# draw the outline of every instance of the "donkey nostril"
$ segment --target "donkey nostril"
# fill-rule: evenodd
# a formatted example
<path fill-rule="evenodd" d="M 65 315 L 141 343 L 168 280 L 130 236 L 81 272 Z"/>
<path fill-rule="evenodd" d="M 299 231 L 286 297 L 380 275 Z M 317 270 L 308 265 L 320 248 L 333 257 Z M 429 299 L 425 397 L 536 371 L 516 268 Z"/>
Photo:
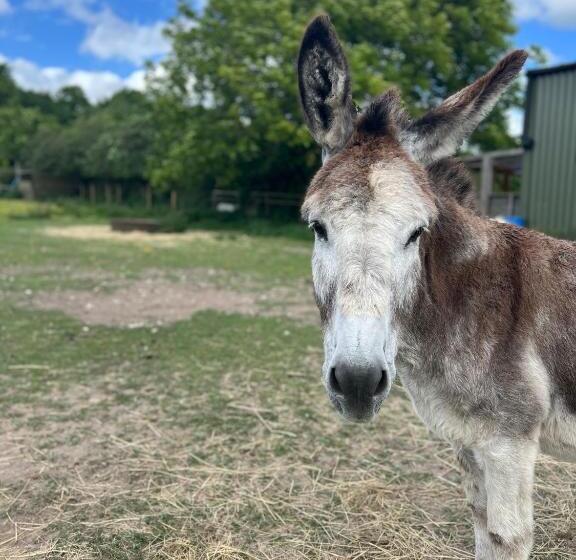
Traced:
<path fill-rule="evenodd" d="M 336 368 L 331 368 L 329 375 L 329 385 L 333 392 L 338 393 L 336 394 L 342 395 L 343 393 L 342 389 L 338 380 L 336 376 Z"/>
<path fill-rule="evenodd" d="M 378 396 L 383 394 L 385 392 L 387 384 L 387 378 L 386 371 L 382 369 L 381 373 L 381 377 L 376 388 L 374 396 Z"/>

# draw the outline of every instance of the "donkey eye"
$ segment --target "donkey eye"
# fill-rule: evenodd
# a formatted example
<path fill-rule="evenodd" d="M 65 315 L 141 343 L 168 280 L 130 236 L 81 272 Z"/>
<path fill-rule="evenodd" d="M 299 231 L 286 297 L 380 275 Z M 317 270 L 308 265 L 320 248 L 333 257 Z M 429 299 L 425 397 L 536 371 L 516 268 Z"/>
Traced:
<path fill-rule="evenodd" d="M 425 227 L 421 226 L 421 227 L 417 228 L 411 235 L 405 245 L 407 247 L 411 244 L 416 242 L 425 230 Z"/>
<path fill-rule="evenodd" d="M 326 242 L 328 238 L 326 229 L 324 225 L 319 222 L 315 221 L 310 223 L 310 227 L 318 238 Z"/>

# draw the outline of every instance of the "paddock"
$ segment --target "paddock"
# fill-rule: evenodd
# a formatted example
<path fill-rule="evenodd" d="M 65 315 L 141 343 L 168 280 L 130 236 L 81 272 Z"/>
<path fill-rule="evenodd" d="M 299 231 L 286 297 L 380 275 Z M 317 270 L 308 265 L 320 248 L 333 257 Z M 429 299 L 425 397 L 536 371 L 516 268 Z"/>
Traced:
<path fill-rule="evenodd" d="M 101 224 L 56 213 L 48 220 L 35 206 L 12 203 L 10 211 L 0 211 L 0 395 L 2 410 L 0 473 L 0 558 L 89 559 L 297 559 L 472 558 L 472 528 L 453 455 L 447 444 L 431 438 L 415 415 L 403 389 L 397 384 L 374 425 L 345 425 L 335 415 L 320 384 L 321 336 L 309 282 L 310 241 L 299 235 L 253 236 L 238 232 L 190 232 L 183 235 L 117 234 Z M 576 556 L 576 467 L 541 457 L 537 466 L 535 557 L 568 559 Z"/>

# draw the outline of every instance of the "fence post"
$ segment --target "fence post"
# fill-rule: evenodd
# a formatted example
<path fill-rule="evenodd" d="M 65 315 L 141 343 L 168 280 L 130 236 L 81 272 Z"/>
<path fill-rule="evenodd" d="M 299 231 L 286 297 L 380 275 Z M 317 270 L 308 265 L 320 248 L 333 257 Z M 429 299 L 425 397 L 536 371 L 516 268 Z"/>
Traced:
<path fill-rule="evenodd" d="M 95 183 L 91 182 L 89 186 L 89 199 L 92 204 L 95 204 L 97 195 Z"/>
<path fill-rule="evenodd" d="M 512 192 L 508 193 L 507 208 L 507 215 L 513 215 L 514 213 L 514 194 L 515 193 Z"/>
<path fill-rule="evenodd" d="M 106 204 L 111 204 L 112 202 L 112 189 L 110 184 L 106 182 L 105 187 L 105 198 Z"/>
<path fill-rule="evenodd" d="M 172 190 L 170 194 L 170 209 L 174 211 L 177 210 L 178 206 L 178 195 L 177 191 L 173 190 Z"/>
<path fill-rule="evenodd" d="M 148 183 L 145 188 L 145 194 L 144 192 L 145 198 L 145 206 L 147 210 L 151 209 L 153 204 L 152 192 L 152 188 Z"/>

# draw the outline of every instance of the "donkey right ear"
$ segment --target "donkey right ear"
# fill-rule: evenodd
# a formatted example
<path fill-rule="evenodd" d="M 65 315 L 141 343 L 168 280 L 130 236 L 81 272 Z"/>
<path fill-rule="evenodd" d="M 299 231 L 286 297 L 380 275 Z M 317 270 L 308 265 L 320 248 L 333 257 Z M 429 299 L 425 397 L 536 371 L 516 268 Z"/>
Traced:
<path fill-rule="evenodd" d="M 505 90 L 509 87 L 521 70 L 529 53 L 523 50 L 515 50 L 505 57 L 487 73 L 470 85 L 450 97 L 408 127 L 404 138 L 405 144 L 416 160 L 427 165 L 454 154 L 463 142 L 491 110 Z"/>
<path fill-rule="evenodd" d="M 338 38 L 328 16 L 322 15 L 315 18 L 309 25 L 302 40 L 298 60 L 298 78 L 301 101 L 308 127 L 313 137 L 323 148 L 323 153 L 329 157 L 344 147 L 352 134 L 354 128 L 355 110 L 351 95 L 350 80 L 348 64 Z"/>

